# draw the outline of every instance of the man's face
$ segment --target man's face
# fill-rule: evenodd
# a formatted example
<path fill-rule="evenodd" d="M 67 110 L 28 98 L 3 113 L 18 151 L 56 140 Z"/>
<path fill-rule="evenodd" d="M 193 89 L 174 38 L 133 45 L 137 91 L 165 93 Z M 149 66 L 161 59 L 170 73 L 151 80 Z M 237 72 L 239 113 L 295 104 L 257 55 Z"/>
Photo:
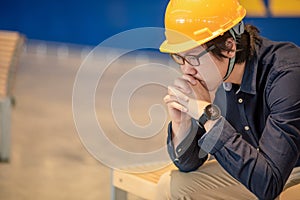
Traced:
<path fill-rule="evenodd" d="M 180 65 L 181 70 L 183 74 L 190 75 L 201 82 L 202 84 L 206 86 L 209 91 L 212 91 L 218 88 L 222 81 L 222 74 L 224 73 L 223 64 L 220 60 L 218 60 L 213 56 L 211 52 L 209 52 L 198 58 L 199 64 L 198 66 L 192 66 L 193 62 L 184 62 L 184 63 Z M 190 55 L 191 56 L 196 56 L 200 54 L 201 52 L 205 51 L 206 47 L 200 46 L 196 47 L 196 48 L 180 53 L 177 54 L 181 56 L 188 59 Z"/>

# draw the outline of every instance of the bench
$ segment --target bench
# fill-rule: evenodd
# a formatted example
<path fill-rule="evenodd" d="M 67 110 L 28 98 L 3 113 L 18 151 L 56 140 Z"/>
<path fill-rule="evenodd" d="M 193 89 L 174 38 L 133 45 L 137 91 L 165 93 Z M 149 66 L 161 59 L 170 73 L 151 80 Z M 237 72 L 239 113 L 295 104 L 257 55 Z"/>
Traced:
<path fill-rule="evenodd" d="M 157 184 L 160 178 L 165 172 L 178 169 L 174 164 L 169 164 L 157 170 L 143 173 L 132 173 L 124 171 L 118 170 L 112 170 L 112 189 L 111 200 L 127 200 L 128 194 L 132 194 L 140 199 L 155 200 L 155 192 Z M 296 185 L 287 189 L 287 190 L 280 195 L 280 200 L 298 200 L 300 193 L 300 185 Z M 145 164 L 137 167 L 139 172 L 144 169 L 151 168 L 150 164 Z"/>
<path fill-rule="evenodd" d="M 119 170 L 112 170 L 112 200 L 126 200 L 129 193 L 141 198 L 144 199 L 154 200 L 156 187 L 157 184 L 161 175 L 168 171 L 175 169 L 177 168 L 172 162 L 167 164 L 159 164 L 161 165 L 153 164 L 146 164 L 136 167 L 138 171 L 147 171 L 147 169 L 158 169 L 156 170 L 147 172 L 139 173 L 130 173 L 134 171 L 134 167 L 130 169 L 130 172 L 123 171 Z"/>
<path fill-rule="evenodd" d="M 10 154 L 10 135 L 11 113 L 11 105 L 14 105 L 15 101 L 13 94 L 13 89 L 15 77 L 16 69 L 19 59 L 21 53 L 23 49 L 24 40 L 24 36 L 17 32 L 9 31 L 0 31 L 0 161 L 4 162 L 8 162 Z"/>

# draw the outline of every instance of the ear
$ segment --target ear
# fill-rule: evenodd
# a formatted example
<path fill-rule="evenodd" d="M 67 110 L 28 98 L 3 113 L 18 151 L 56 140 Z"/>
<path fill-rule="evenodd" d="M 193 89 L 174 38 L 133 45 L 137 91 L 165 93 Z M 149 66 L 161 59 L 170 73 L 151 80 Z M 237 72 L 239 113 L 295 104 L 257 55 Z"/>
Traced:
<path fill-rule="evenodd" d="M 226 51 L 222 51 L 222 53 L 225 57 L 229 58 L 233 58 L 236 54 L 236 49 L 237 49 L 235 40 L 231 37 L 229 39 L 228 37 L 225 43 L 226 47 L 230 49 L 231 50 Z"/>

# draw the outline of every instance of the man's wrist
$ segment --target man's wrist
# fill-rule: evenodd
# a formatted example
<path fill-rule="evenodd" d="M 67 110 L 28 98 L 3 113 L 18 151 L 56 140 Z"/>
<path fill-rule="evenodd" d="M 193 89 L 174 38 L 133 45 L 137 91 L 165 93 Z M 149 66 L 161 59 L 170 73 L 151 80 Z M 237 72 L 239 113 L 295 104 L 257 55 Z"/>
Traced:
<path fill-rule="evenodd" d="M 197 120 L 202 116 L 206 107 L 212 103 L 210 103 L 205 101 L 201 101 L 199 102 L 198 103 L 198 111 L 200 111 L 198 114 L 197 118 L 195 119 Z"/>
<path fill-rule="evenodd" d="M 173 123 L 172 121 L 172 139 L 174 146 L 177 146 L 186 136 L 189 132 L 191 128 L 192 124 L 191 119 L 186 121 L 185 121 L 181 123 Z"/>
<path fill-rule="evenodd" d="M 213 104 L 209 104 L 204 108 L 203 113 L 198 119 L 197 124 L 198 122 L 198 125 L 203 127 L 208 131 L 206 128 L 211 127 L 209 126 L 205 126 L 206 123 L 210 121 L 214 121 L 220 118 L 221 114 L 219 107 Z"/>
<path fill-rule="evenodd" d="M 208 132 L 209 132 L 214 125 L 215 125 L 218 120 L 208 120 L 204 125 L 204 127 L 207 133 Z"/>

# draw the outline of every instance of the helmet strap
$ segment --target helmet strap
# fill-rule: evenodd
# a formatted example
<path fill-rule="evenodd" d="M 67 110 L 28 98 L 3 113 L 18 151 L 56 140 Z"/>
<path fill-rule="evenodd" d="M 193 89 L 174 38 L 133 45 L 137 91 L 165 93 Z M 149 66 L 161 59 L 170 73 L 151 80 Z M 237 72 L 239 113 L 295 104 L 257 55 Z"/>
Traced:
<path fill-rule="evenodd" d="M 229 58 L 229 63 L 227 69 L 226 75 L 223 77 L 223 81 L 227 80 L 228 78 L 231 74 L 234 68 L 235 62 L 235 56 L 231 58 Z M 237 28 L 235 27 L 231 29 L 229 31 L 232 36 L 233 37 L 235 42 L 236 42 L 236 33 L 235 35 L 236 30 L 234 28 Z M 237 34 L 237 36 L 240 36 L 240 34 Z M 240 25 L 240 24 L 241 23 L 237 24 Z M 243 23 L 242 26 L 243 28 Z M 244 31 L 243 29 L 242 32 Z"/>
<path fill-rule="evenodd" d="M 227 69 L 226 75 L 223 77 L 223 81 L 227 80 L 228 78 L 231 74 L 234 68 L 235 62 L 235 57 L 231 58 L 229 58 L 229 63 Z"/>

